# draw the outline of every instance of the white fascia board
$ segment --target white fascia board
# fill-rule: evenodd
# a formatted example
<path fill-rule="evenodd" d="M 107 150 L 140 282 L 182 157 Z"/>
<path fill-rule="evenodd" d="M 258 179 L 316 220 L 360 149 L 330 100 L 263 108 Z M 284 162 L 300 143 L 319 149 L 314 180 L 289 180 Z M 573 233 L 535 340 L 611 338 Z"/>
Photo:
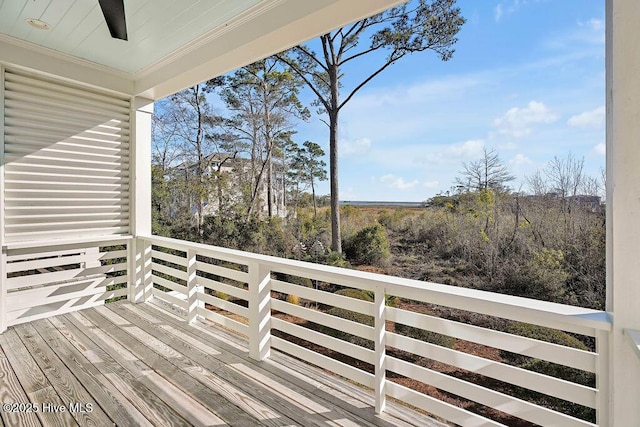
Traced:
<path fill-rule="evenodd" d="M 220 32 L 199 44 L 184 50 L 182 54 L 177 55 L 136 74 L 135 95 L 153 99 L 157 99 L 167 96 L 211 78 L 228 72 L 301 43 L 337 28 L 383 11 L 391 7 L 404 3 L 406 0 L 319 0 L 311 1 L 289 0 L 276 1 L 259 15 L 228 31 Z"/>
<path fill-rule="evenodd" d="M 133 95 L 135 86 L 133 76 L 126 73 L 54 51 L 0 34 L 0 63 L 8 67 L 12 66 L 35 71 L 54 77 L 91 86 L 97 89 L 110 91 L 122 95 Z"/>

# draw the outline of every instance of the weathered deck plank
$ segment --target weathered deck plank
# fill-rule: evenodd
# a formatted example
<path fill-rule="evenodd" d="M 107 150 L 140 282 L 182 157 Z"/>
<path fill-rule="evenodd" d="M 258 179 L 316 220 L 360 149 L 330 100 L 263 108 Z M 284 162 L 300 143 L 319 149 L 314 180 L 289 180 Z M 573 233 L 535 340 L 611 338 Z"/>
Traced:
<path fill-rule="evenodd" d="M 27 396 L 19 382 L 2 348 L 0 348 L 0 401 L 2 404 L 9 403 L 23 403 L 28 401 Z M 0 411 L 0 421 L 3 425 L 16 426 L 35 427 L 43 425 L 40 422 L 36 413 L 17 411 L 6 411 L 3 407 Z"/>
<path fill-rule="evenodd" d="M 66 409 L 59 409 L 68 411 L 76 420 L 80 426 L 111 425 L 113 422 L 92 397 L 51 349 L 45 341 L 31 324 L 23 324 L 15 327 L 25 345 L 57 393 L 61 398 Z M 70 405 L 82 405 L 82 410 L 71 410 Z M 90 411 L 84 409 L 88 404 L 92 404 Z"/>
<path fill-rule="evenodd" d="M 116 387 L 111 384 L 83 354 L 79 352 L 53 324 L 47 320 L 39 320 L 31 323 L 77 379 L 106 412 L 116 425 L 124 426 L 128 425 L 147 426 L 153 426 L 130 402 Z"/>
<path fill-rule="evenodd" d="M 32 403 L 40 405 L 47 403 L 53 405 L 63 405 L 63 402 L 53 388 L 43 372 L 20 339 L 14 328 L 11 328 L 0 335 L 0 344 L 24 390 L 28 398 L 24 403 L 27 404 Z M 71 414 L 67 412 L 58 412 L 38 410 L 37 414 L 43 425 L 50 426 L 77 426 L 78 424 Z M 41 405 L 37 409 L 42 409 Z"/>
<path fill-rule="evenodd" d="M 249 358 L 246 340 L 205 321 L 190 325 L 177 317 L 150 304 L 135 305 L 121 302 L 37 321 L 11 328 L 0 336 L 0 396 L 2 400 L 60 404 L 72 402 L 95 403 L 92 413 L 77 414 L 49 412 L 33 414 L 19 419 L 11 414 L 0 414 L 0 425 L 51 426 L 86 425 L 93 421 L 97 425 L 167 425 L 178 426 L 201 425 L 264 426 L 274 427 L 295 426 L 319 426 L 408 427 L 441 425 L 427 417 L 390 402 L 386 414 L 374 415 L 372 397 L 367 390 L 343 381 L 276 351 L 266 362 L 257 362 Z"/>

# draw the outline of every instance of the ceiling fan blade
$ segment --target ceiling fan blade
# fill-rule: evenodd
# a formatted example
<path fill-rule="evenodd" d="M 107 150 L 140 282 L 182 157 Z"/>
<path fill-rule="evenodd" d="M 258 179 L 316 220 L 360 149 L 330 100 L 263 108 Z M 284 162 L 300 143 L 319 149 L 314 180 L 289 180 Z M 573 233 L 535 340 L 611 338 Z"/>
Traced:
<path fill-rule="evenodd" d="M 127 32 L 124 5 L 124 0 L 98 0 L 106 22 L 112 37 L 123 40 L 127 40 Z"/>

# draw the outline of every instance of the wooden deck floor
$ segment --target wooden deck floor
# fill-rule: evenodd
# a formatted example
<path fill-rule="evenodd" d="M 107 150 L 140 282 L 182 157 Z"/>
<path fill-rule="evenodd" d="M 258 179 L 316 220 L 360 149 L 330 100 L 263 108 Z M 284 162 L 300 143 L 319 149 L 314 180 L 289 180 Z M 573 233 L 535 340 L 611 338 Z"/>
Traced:
<path fill-rule="evenodd" d="M 281 353 L 275 352 L 268 361 L 258 363 L 249 359 L 245 340 L 207 323 L 189 324 L 149 304 L 112 303 L 108 305 L 12 327 L 0 336 L 0 416 L 4 426 L 171 426 L 201 425 L 266 426 L 436 426 L 441 424 L 401 406 L 391 403 L 383 417 L 374 415 L 372 396 L 364 389 L 337 379 Z"/>

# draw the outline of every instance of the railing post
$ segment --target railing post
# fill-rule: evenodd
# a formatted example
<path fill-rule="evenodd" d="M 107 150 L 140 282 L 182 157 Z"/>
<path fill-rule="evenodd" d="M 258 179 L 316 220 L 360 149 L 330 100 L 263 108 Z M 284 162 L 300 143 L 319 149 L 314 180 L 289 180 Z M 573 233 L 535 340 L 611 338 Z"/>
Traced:
<path fill-rule="evenodd" d="M 151 275 L 151 253 L 152 245 L 142 238 L 138 237 L 131 240 L 128 244 L 129 276 L 129 288 L 128 297 L 129 301 L 136 303 L 146 302 L 151 296 L 151 288 L 152 284 Z"/>
<path fill-rule="evenodd" d="M 270 353 L 271 305 L 270 301 L 271 297 L 271 270 L 266 266 L 259 263 L 254 263 L 249 266 L 250 279 L 249 286 L 249 356 L 256 360 L 263 360 L 269 357 Z"/>
<path fill-rule="evenodd" d="M 609 426 L 609 410 L 611 403 L 610 399 L 611 397 L 609 384 L 610 382 L 610 356 L 609 358 L 610 348 L 609 331 L 597 330 L 595 338 L 596 351 L 598 355 L 596 369 L 596 387 L 597 391 L 596 410 L 596 422 L 598 426 Z"/>
<path fill-rule="evenodd" d="M 187 252 L 187 321 L 190 323 L 196 320 L 199 303 L 199 299 L 197 294 L 198 290 L 196 282 L 196 251 L 190 248 Z"/>
<path fill-rule="evenodd" d="M 375 290 L 374 305 L 375 314 L 374 317 L 375 339 L 374 347 L 375 349 L 375 413 L 380 414 L 385 411 L 386 401 L 386 314 L 385 289 L 378 285 Z"/>
<path fill-rule="evenodd" d="M 6 253 L 3 248 L 0 252 L 0 334 L 7 330 L 7 308 L 8 310 L 7 301 L 7 283 L 6 260 Z"/>

